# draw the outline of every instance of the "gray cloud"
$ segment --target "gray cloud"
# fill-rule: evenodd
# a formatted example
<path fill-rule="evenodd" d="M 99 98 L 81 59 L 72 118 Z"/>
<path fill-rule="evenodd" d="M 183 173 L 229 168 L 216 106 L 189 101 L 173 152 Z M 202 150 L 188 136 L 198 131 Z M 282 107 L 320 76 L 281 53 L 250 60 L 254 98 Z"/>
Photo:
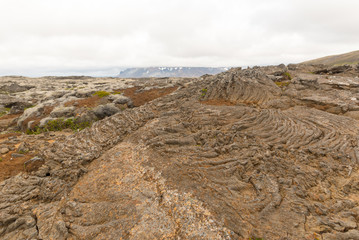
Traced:
<path fill-rule="evenodd" d="M 59 1 L 51 0 L 1 0 L 0 5 L 0 75 L 14 74 L 33 75 L 66 74 L 103 74 L 107 72 L 111 75 L 118 67 L 141 66 L 239 66 L 298 62 L 330 54 L 341 53 L 358 49 L 359 35 L 357 28 L 359 21 L 356 13 L 359 8 L 359 2 L 355 0 L 331 1 L 294 0 L 290 1 L 278 0 L 269 1 L 261 0 L 242 1 L 238 0 L 181 0 L 132 0 L 78 0 L 74 1 L 66 0 Z"/>

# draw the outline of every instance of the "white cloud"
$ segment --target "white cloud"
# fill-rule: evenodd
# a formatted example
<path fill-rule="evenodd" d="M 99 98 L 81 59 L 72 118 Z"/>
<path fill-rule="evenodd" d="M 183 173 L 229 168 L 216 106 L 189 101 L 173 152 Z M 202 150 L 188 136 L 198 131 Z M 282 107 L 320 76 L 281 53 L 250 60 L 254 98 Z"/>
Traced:
<path fill-rule="evenodd" d="M 150 0 L 30 0 L 1 0 L 0 5 L 0 75 L 11 74 L 37 75 L 102 72 L 106 69 L 133 66 L 237 66 L 298 62 L 325 55 L 346 52 L 358 49 L 359 35 L 357 28 L 359 21 L 356 13 L 359 8 L 359 2 L 355 0 L 331 1 L 291 0 L 293 1 L 275 0 L 270 1 L 260 0 L 243 1 L 239 0 Z"/>

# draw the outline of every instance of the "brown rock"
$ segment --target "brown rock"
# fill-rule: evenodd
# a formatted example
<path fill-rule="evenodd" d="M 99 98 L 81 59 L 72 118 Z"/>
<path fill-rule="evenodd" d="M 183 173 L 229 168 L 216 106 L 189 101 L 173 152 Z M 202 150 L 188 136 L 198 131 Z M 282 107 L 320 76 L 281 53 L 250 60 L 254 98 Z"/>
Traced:
<path fill-rule="evenodd" d="M 350 117 L 354 119 L 359 120 L 359 111 L 349 111 L 347 112 L 343 115 Z"/>
<path fill-rule="evenodd" d="M 1 154 L 5 154 L 9 152 L 9 149 L 5 147 L 6 148 L 1 148 L 0 151 Z"/>

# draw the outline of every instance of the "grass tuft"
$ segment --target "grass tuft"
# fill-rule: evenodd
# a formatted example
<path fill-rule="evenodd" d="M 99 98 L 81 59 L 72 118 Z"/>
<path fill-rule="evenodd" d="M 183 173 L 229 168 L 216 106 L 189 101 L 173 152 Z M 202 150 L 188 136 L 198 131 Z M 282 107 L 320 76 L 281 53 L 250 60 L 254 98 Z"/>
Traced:
<path fill-rule="evenodd" d="M 287 80 L 291 80 L 292 78 L 291 74 L 289 72 L 285 72 L 281 75 Z"/>

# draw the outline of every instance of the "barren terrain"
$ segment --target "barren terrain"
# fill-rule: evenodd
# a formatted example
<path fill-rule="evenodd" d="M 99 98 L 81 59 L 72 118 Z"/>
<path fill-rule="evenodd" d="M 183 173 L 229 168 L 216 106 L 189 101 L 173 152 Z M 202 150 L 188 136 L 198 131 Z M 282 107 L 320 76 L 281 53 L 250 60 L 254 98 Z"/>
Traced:
<path fill-rule="evenodd" d="M 312 60 L 304 62 L 304 64 L 323 64 L 333 66 L 338 66 L 347 64 L 350 65 L 354 65 L 359 63 L 359 51 L 355 51 L 351 52 L 337 55 L 328 56 Z"/>
<path fill-rule="evenodd" d="M 75 77 L 71 79 L 48 77 L 36 79 L 17 77 L 1 77 L 1 104 L 5 114 L 0 118 L 2 159 L 0 163 L 0 239 L 273 239 L 359 239 L 359 193 L 358 189 L 359 177 L 358 167 L 359 155 L 359 66 L 335 68 L 311 65 L 281 65 L 243 69 L 237 68 L 212 76 L 208 75 L 200 78 L 132 79 Z M 60 121 L 69 121 L 56 130 Z"/>

